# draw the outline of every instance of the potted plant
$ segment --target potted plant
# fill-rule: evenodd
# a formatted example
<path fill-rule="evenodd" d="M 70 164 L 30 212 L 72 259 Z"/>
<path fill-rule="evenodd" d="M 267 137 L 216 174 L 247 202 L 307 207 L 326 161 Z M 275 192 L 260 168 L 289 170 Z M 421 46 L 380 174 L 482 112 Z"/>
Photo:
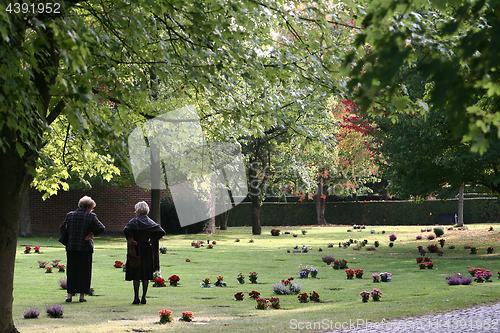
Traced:
<path fill-rule="evenodd" d="M 433 262 L 429 261 L 428 263 L 427 261 L 426 267 L 427 265 L 427 269 L 433 269 L 433 264 L 434 266 Z"/>
<path fill-rule="evenodd" d="M 419 268 L 421 269 L 425 269 L 426 267 L 426 263 L 422 262 L 418 263 Z"/>
<path fill-rule="evenodd" d="M 492 247 L 488 247 L 487 250 L 487 254 L 492 254 L 494 250 L 494 248 Z"/>
<path fill-rule="evenodd" d="M 52 271 L 53 267 L 51 266 L 47 266 L 45 267 L 46 273 L 52 273 Z"/>
<path fill-rule="evenodd" d="M 235 300 L 240 301 L 242 301 L 244 298 L 244 293 L 242 292 L 238 292 L 235 294 L 234 295 Z"/>
<path fill-rule="evenodd" d="M 307 293 L 303 293 L 299 295 L 298 296 L 299 302 L 302 303 L 307 303 L 309 301 L 309 297 Z"/>
<path fill-rule="evenodd" d="M 168 309 L 163 309 L 159 311 L 160 320 L 160 324 L 165 324 L 173 321 L 173 318 L 171 317 L 172 313 L 172 311 Z"/>
<path fill-rule="evenodd" d="M 352 269 L 346 269 L 345 272 L 348 280 L 349 279 L 353 279 L 355 274 L 355 271 Z"/>
<path fill-rule="evenodd" d="M 271 231 L 270 231 L 272 236 L 279 236 L 280 234 L 280 229 L 271 229 Z"/>
<path fill-rule="evenodd" d="M 313 292 L 309 294 L 311 295 L 309 297 L 310 301 L 319 302 L 320 302 L 320 298 L 318 293 L 314 291 Z"/>
<path fill-rule="evenodd" d="M 440 240 L 439 238 L 439 243 L 441 247 L 444 247 L 446 240 L 442 238 Z"/>
<path fill-rule="evenodd" d="M 348 268 L 348 261 L 343 259 L 340 261 L 339 268 L 340 269 L 344 269 Z"/>
<path fill-rule="evenodd" d="M 387 272 L 383 272 L 385 273 L 380 273 L 381 281 L 384 282 L 391 282 L 392 278 L 392 274 Z"/>
<path fill-rule="evenodd" d="M 417 264 L 421 263 L 422 261 L 423 263 L 423 258 L 421 257 L 417 257 L 416 260 Z"/>
<path fill-rule="evenodd" d="M 249 275 L 249 279 L 252 284 L 257 284 L 258 273 L 256 272 L 250 272 Z"/>
<path fill-rule="evenodd" d="M 60 273 L 61 272 L 65 272 L 65 265 L 61 264 L 60 263 L 57 267 Z"/>
<path fill-rule="evenodd" d="M 316 278 L 318 273 L 318 270 L 313 268 L 310 270 L 310 273 L 312 278 Z"/>
<path fill-rule="evenodd" d="M 477 254 L 477 248 L 475 247 L 471 247 L 470 250 L 470 254 Z"/>
<path fill-rule="evenodd" d="M 194 319 L 193 314 L 193 312 L 189 311 L 183 311 L 182 314 L 182 316 L 180 320 L 188 322 L 190 322 Z"/>
<path fill-rule="evenodd" d="M 357 278 L 361 279 L 364 273 L 364 270 L 362 269 L 355 269 L 355 274 L 356 278 Z"/>
<path fill-rule="evenodd" d="M 123 266 L 123 262 L 122 262 L 118 260 L 116 261 L 115 262 L 113 266 L 116 268 L 122 268 Z"/>
<path fill-rule="evenodd" d="M 280 309 L 280 299 L 276 297 L 271 297 L 269 300 L 270 304 L 270 308 L 271 307 L 275 309 Z"/>
<path fill-rule="evenodd" d="M 262 298 L 258 298 L 257 300 L 256 298 L 257 304 L 256 308 L 259 309 L 263 310 L 267 309 L 268 305 L 267 303 L 267 299 Z"/>
<path fill-rule="evenodd" d="M 223 281 L 223 276 L 219 276 L 218 275 L 217 280 L 214 284 L 215 286 L 220 287 L 225 287 L 228 285 L 224 282 Z"/>
<path fill-rule="evenodd" d="M 379 241 L 375 240 L 377 241 L 374 241 L 374 245 L 375 247 L 379 247 L 380 243 L 379 245 Z"/>
<path fill-rule="evenodd" d="M 237 277 L 238 282 L 239 284 L 243 284 L 245 283 L 245 279 L 244 275 L 240 272 Z"/>
<path fill-rule="evenodd" d="M 329 256 L 325 256 L 321 259 L 325 262 L 327 266 L 331 266 L 331 263 L 335 261 L 335 259 L 333 257 Z"/>
<path fill-rule="evenodd" d="M 373 282 L 375 283 L 379 283 L 380 281 L 380 275 L 376 273 L 374 273 L 373 275 L 372 273 Z"/>
<path fill-rule="evenodd" d="M 249 293 L 249 297 L 250 297 L 254 299 L 258 299 L 260 297 L 260 293 L 256 291 L 253 291 Z"/>
<path fill-rule="evenodd" d="M 40 253 L 40 246 L 35 246 L 34 249 L 35 254 L 36 253 Z"/>
<path fill-rule="evenodd" d="M 31 247 L 30 246 L 26 246 L 24 252 L 26 254 L 30 253 L 31 249 Z"/>
<path fill-rule="evenodd" d="M 390 242 L 394 242 L 397 238 L 398 237 L 394 234 L 396 233 L 393 233 L 389 235 L 389 238 Z"/>
<path fill-rule="evenodd" d="M 165 280 L 163 278 L 159 277 L 158 277 L 154 279 L 154 282 L 153 287 L 165 287 Z"/>
<path fill-rule="evenodd" d="M 371 290 L 371 293 L 370 293 L 372 297 L 373 301 L 377 302 L 380 301 L 380 298 L 382 294 L 380 290 L 376 288 L 374 288 L 372 292 Z"/>
<path fill-rule="evenodd" d="M 176 275 L 172 275 L 172 276 L 168 278 L 171 286 L 177 286 L 180 279 L 180 277 Z"/>
<path fill-rule="evenodd" d="M 366 291 L 362 291 L 361 293 L 360 291 L 360 295 L 362 298 L 362 302 L 366 302 L 365 303 L 369 301 L 370 293 Z"/>
<path fill-rule="evenodd" d="M 210 284 L 210 278 L 206 277 L 202 280 L 201 285 L 203 287 L 207 288 L 209 287 L 213 287 Z"/>
<path fill-rule="evenodd" d="M 336 260 L 334 260 L 333 263 L 334 264 L 333 269 L 340 269 L 340 261 Z"/>

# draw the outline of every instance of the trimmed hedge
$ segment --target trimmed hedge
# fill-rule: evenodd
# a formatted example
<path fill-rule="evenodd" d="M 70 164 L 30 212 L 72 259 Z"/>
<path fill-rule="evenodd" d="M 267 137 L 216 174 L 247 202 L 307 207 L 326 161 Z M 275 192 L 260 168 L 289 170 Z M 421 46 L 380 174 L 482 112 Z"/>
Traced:
<path fill-rule="evenodd" d="M 325 219 L 328 224 L 347 225 L 357 224 L 374 225 L 420 225 L 453 224 L 453 219 L 446 222 L 440 219 L 440 215 L 445 214 L 450 218 L 458 211 L 458 199 L 446 200 L 448 201 L 429 200 L 417 205 L 408 201 L 380 201 L 358 202 L 326 202 Z M 311 225 L 316 224 L 316 216 L 315 203 L 264 203 L 261 209 L 261 226 L 288 226 Z M 500 221 L 500 201 L 495 198 L 475 198 L 464 200 L 464 223 L 496 223 Z M 251 226 L 251 203 L 242 203 L 235 207 L 230 214 L 228 226 Z"/>

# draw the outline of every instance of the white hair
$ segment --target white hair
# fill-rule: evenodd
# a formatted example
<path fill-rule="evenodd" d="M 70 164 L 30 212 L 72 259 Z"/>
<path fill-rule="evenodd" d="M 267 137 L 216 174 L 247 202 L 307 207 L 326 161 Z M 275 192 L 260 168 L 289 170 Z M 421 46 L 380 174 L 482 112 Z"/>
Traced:
<path fill-rule="evenodd" d="M 139 213 L 140 214 L 149 214 L 150 209 L 149 208 L 148 204 L 144 201 L 140 201 L 142 202 L 138 202 L 135 206 L 135 211 Z"/>
<path fill-rule="evenodd" d="M 96 205 L 95 201 L 90 197 L 88 196 L 84 196 L 79 200 L 78 207 L 81 208 L 86 208 L 84 209 L 90 208 L 92 211 Z"/>

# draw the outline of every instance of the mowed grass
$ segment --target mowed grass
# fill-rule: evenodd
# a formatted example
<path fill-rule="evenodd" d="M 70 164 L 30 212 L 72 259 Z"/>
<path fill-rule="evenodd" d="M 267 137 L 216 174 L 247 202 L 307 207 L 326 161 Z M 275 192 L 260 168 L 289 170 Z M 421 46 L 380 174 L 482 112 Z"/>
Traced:
<path fill-rule="evenodd" d="M 253 331 L 270 332 L 310 331 L 312 327 L 318 329 L 334 328 L 336 323 L 359 321 L 379 322 L 383 320 L 436 313 L 500 300 L 500 281 L 497 276 L 500 266 L 500 254 L 485 254 L 488 246 L 496 247 L 500 238 L 500 226 L 493 224 L 494 231 L 488 231 L 490 225 L 468 225 L 468 230 L 445 230 L 444 256 L 429 254 L 435 264 L 433 270 L 419 270 L 416 261 L 418 245 L 426 246 L 439 243 L 425 239 L 429 232 L 421 232 L 421 227 L 369 226 L 359 231 L 347 226 L 303 227 L 278 227 L 283 233 L 278 237 L 271 236 L 269 227 L 263 228 L 261 236 L 251 235 L 251 228 L 234 228 L 211 235 L 167 235 L 159 244 L 168 248 L 167 254 L 160 256 L 162 274 L 165 279 L 174 274 L 180 276 L 179 287 L 149 288 L 147 305 L 132 305 L 133 296 L 132 283 L 125 281 L 123 270 L 112 267 L 116 259 L 125 262 L 126 242 L 122 237 L 96 237 L 95 244 L 92 285 L 96 291 L 96 296 L 87 296 L 88 303 L 64 303 L 66 293 L 59 285 L 59 279 L 65 278 L 65 273 L 55 272 L 48 274 L 38 267 L 38 261 L 66 260 L 65 250 L 56 238 L 19 238 L 15 269 L 13 314 L 16 326 L 20 332 L 245 332 Z M 303 284 L 302 292 L 310 293 L 315 290 L 320 296 L 321 302 L 299 303 L 296 295 L 279 295 L 282 309 L 257 310 L 255 301 L 247 296 L 253 290 L 260 292 L 263 299 L 272 297 L 272 284 L 290 277 Z M 489 268 L 494 274 L 492 283 L 474 283 L 468 286 L 448 286 L 444 276 L 458 272 L 466 275 L 469 267 Z M 362 268 L 366 272 L 362 279 L 347 280 L 345 272 L 327 267 L 321 258 L 327 255 L 347 260 L 350 268 Z M 359 292 L 379 288 L 383 293 L 381 302 L 362 303 Z M 318 278 L 298 279 L 299 265 L 310 265 L 319 270 Z M 45 312 L 45 306 L 61 303 L 64 309 L 64 317 L 59 319 L 49 318 Z M 209 277 L 213 283 L 219 275 L 223 275 L 228 287 L 200 288 L 202 278 Z M 350 240 L 368 240 L 368 245 L 360 250 L 338 248 L 338 243 Z M 392 283 L 373 283 L 370 275 L 386 271 L 393 274 Z M 175 321 L 165 325 L 158 324 L 160 309 L 172 309 Z M 191 247 L 192 240 L 217 241 L 213 249 Z M 37 307 L 41 312 L 39 319 L 23 319 L 23 313 L 31 307 Z M 192 311 L 196 321 L 189 323 L 179 321 L 182 311 Z M 25 245 L 41 247 L 42 254 L 23 254 Z M 295 245 L 313 248 L 307 253 L 290 253 Z M 248 277 L 250 271 L 258 271 L 258 284 L 250 284 Z M 394 247 L 390 248 L 388 236 L 392 233 L 398 235 Z M 245 301 L 235 301 L 233 295 L 240 291 L 245 293 Z M 246 284 L 238 284 L 236 277 L 241 271 L 246 277 Z M 381 243 L 375 251 L 367 251 L 366 247 L 373 246 L 376 239 Z M 466 245 L 478 247 L 478 254 L 472 256 Z M 327 243 L 335 243 L 334 248 L 328 248 Z M 423 236 L 422 240 L 414 239 L 419 234 Z M 299 235 L 295 238 L 285 230 Z M 447 249 L 453 244 L 456 249 Z M 301 230 L 308 230 L 303 236 Z"/>

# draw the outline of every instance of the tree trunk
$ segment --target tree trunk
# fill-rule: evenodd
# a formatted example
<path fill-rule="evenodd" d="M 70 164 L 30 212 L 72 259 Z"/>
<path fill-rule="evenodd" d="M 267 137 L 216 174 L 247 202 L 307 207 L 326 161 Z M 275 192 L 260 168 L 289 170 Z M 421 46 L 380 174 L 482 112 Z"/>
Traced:
<path fill-rule="evenodd" d="M 261 204 L 260 199 L 258 195 L 253 195 L 251 196 L 251 200 L 252 206 L 251 204 L 252 222 L 252 234 L 255 235 L 261 235 L 261 227 L 260 218 Z"/>
<path fill-rule="evenodd" d="M 32 232 L 30 216 L 29 201 L 29 195 L 30 194 L 26 193 L 23 204 L 22 215 L 20 223 L 20 227 L 19 234 L 22 237 L 30 237 L 32 236 Z"/>
<path fill-rule="evenodd" d="M 464 197 L 464 184 L 463 184 L 460 186 L 459 193 L 458 210 L 457 227 L 462 227 L 464 223 L 463 218 Z"/>
<path fill-rule="evenodd" d="M 318 182 L 318 187 L 317 192 L 315 197 L 316 201 L 317 223 L 318 225 L 322 225 L 326 224 L 325 215 L 325 206 L 326 198 L 324 198 L 320 197 L 324 194 L 326 196 L 328 188 L 328 185 L 327 185 L 322 182 L 320 182 L 319 184 Z"/>
<path fill-rule="evenodd" d="M 227 225 L 230 214 L 230 210 L 229 210 L 227 211 L 226 211 L 221 214 L 220 215 L 220 230 L 227 230 Z"/>
<path fill-rule="evenodd" d="M 150 169 L 151 175 L 151 203 L 149 216 L 157 223 L 161 225 L 161 212 L 160 210 L 161 196 L 162 174 L 160 156 L 158 147 L 154 143 L 150 143 L 151 161 L 151 165 Z"/>
<path fill-rule="evenodd" d="M 0 186 L 0 227 L 0 262 L 2 263 L 0 267 L 0 279 L 2 286 L 0 289 L 0 332 L 5 333 L 18 332 L 14 325 L 12 314 L 13 296 L 13 288 L 14 270 L 17 247 L 17 240 L 24 199 L 32 179 L 28 172 L 27 160 L 19 156 L 15 149 L 8 148 L 4 154 L 0 149 L 0 170 L 3 170 L 3 175 L 2 186 Z M 15 144 L 10 146 L 15 148 Z"/>

